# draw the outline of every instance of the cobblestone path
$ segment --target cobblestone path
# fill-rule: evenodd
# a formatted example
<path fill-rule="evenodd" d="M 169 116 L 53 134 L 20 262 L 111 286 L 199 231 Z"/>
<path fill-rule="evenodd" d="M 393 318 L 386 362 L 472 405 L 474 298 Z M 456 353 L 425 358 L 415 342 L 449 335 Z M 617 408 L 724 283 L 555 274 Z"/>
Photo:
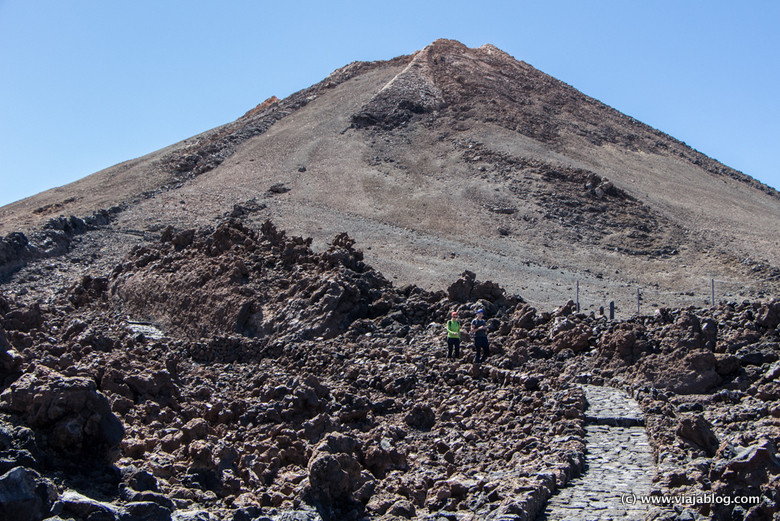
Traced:
<path fill-rule="evenodd" d="M 653 477 L 656 471 L 641 411 L 637 402 L 625 393 L 613 388 L 583 385 L 588 405 L 586 412 L 586 467 L 582 475 L 571 482 L 551 498 L 544 512 L 539 516 L 538 521 L 585 521 L 623 519 L 642 520 L 650 513 L 650 506 L 632 503 L 626 497 L 645 496 L 650 493 Z"/>

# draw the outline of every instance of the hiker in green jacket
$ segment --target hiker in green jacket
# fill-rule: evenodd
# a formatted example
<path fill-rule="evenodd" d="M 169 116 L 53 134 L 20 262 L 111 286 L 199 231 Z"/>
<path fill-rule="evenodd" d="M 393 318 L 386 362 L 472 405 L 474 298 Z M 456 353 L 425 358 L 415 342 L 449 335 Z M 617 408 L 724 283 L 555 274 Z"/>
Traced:
<path fill-rule="evenodd" d="M 454 310 L 451 314 L 451 319 L 447 321 L 446 325 L 447 333 L 447 358 L 459 358 L 459 349 L 461 340 L 460 331 L 460 324 L 458 320 L 458 313 Z"/>

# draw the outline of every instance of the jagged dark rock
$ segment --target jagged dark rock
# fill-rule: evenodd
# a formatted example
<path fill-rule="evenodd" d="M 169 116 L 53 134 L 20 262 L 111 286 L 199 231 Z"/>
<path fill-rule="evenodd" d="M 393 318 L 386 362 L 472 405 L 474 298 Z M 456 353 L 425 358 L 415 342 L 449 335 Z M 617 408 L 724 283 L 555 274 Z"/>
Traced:
<path fill-rule="evenodd" d="M 44 479 L 36 471 L 21 467 L 16 467 L 0 476 L 0 513 L 4 519 L 11 521 L 20 520 L 38 521 L 51 517 L 51 509 L 56 495 L 56 491 L 51 483 Z"/>

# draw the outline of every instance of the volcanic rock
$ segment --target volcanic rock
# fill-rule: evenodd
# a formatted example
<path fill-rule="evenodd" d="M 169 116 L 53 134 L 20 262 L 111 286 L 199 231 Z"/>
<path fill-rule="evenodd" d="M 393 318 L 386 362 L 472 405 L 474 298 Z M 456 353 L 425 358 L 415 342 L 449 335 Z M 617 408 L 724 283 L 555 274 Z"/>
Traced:
<path fill-rule="evenodd" d="M 0 513 L 3 519 L 10 521 L 38 521 L 50 517 L 52 505 L 57 496 L 55 487 L 33 470 L 22 467 L 17 467 L 0 476 Z"/>
<path fill-rule="evenodd" d="M 124 434 L 122 423 L 111 411 L 107 398 L 96 390 L 95 382 L 89 378 L 69 377 L 39 367 L 34 373 L 28 373 L 22 376 L 0 395 L 0 406 L 5 411 L 19 415 L 29 426 L 45 431 L 47 445 L 58 456 L 75 463 L 94 462 L 111 463 L 116 456 L 116 450 Z"/>
<path fill-rule="evenodd" d="M 7 339 L 4 329 L 0 326 L 0 382 L 10 375 L 16 374 L 23 362 L 21 355 L 11 346 Z"/>
<path fill-rule="evenodd" d="M 260 105 L 240 119 L 167 148 L 3 209 L 0 246 L 0 406 L 0 474 L 22 466 L 54 482 L 67 501 L 62 517 L 137 517 L 205 520 L 411 518 L 534 519 L 554 491 L 585 470 L 587 407 L 579 382 L 619 387 L 639 400 L 658 466 L 652 494 L 696 497 L 712 491 L 760 497 L 761 506 L 712 505 L 708 510 L 679 509 L 678 518 L 771 519 L 777 509 L 778 356 L 780 308 L 765 296 L 778 290 L 777 241 L 780 206 L 777 192 L 614 110 L 489 45 L 470 50 L 456 41 L 439 40 L 419 52 L 387 61 L 349 64 L 313 87 Z M 466 324 L 481 307 L 489 318 L 491 358 L 472 366 L 471 340 L 464 334 L 461 360 L 447 359 L 443 324 L 456 309 Z M 723 302 L 705 309 L 701 281 L 711 277 L 740 282 L 718 290 Z M 618 320 L 595 315 L 599 298 L 616 300 Z M 572 299 L 576 280 L 587 296 L 581 313 Z M 637 306 L 662 306 L 656 314 L 628 316 Z M 702 203 L 690 212 L 691 193 Z M 115 462 L 122 481 L 104 463 Z"/>
<path fill-rule="evenodd" d="M 361 487 L 365 485 L 365 480 L 362 474 L 363 468 L 359 461 L 363 456 L 360 444 L 356 439 L 340 434 L 328 434 L 314 450 L 307 466 L 311 492 L 315 499 L 329 505 L 334 503 L 347 502 L 353 499 L 353 495 L 361 491 Z M 370 495 L 364 497 L 360 494 L 365 503 Z"/>
<path fill-rule="evenodd" d="M 416 513 L 416 510 L 414 506 L 410 501 L 406 500 L 400 500 L 395 503 L 387 510 L 386 514 L 394 518 L 405 518 L 410 519 L 414 517 Z"/>
<path fill-rule="evenodd" d="M 97 500 L 84 495 L 74 490 L 66 490 L 59 498 L 65 512 L 86 519 L 93 517 L 103 519 L 119 520 L 128 513 L 124 509 L 113 504 Z"/>
<path fill-rule="evenodd" d="M 700 416 L 686 417 L 681 419 L 676 432 L 678 436 L 704 450 L 709 457 L 714 456 L 719 445 L 719 441 L 712 429 L 712 425 L 707 420 Z"/>
<path fill-rule="evenodd" d="M 713 467 L 712 477 L 729 482 L 733 485 L 737 484 L 737 477 L 743 485 L 758 487 L 766 480 L 768 474 L 780 475 L 780 466 L 775 445 L 768 439 L 761 439 L 756 444 L 746 447 L 725 446 L 719 450 L 719 460 Z"/>
<path fill-rule="evenodd" d="M 387 129 L 391 129 L 406 123 L 416 114 L 424 114 L 443 107 L 445 103 L 442 92 L 436 85 L 431 62 L 436 59 L 435 55 L 431 50 L 426 49 L 415 56 L 401 73 L 385 86 L 351 118 L 353 126 L 364 127 L 374 125 Z"/>
<path fill-rule="evenodd" d="M 495 283 L 491 281 L 480 282 L 476 280 L 476 273 L 466 270 L 458 280 L 448 287 L 447 292 L 447 296 L 451 301 L 460 303 L 484 300 L 500 305 L 505 305 L 506 301 L 505 290 Z"/>
<path fill-rule="evenodd" d="M 773 300 L 770 302 L 762 304 L 761 308 L 756 317 L 756 323 L 759 325 L 768 329 L 775 329 L 780 323 L 780 300 Z"/>
<path fill-rule="evenodd" d="M 430 429 L 434 426 L 436 419 L 435 414 L 431 407 L 425 404 L 416 404 L 404 418 L 405 423 L 411 427 L 424 430 Z"/>
<path fill-rule="evenodd" d="M 716 359 L 713 353 L 705 350 L 697 350 L 683 355 L 659 356 L 652 362 L 643 363 L 642 367 L 644 374 L 653 385 L 659 388 L 672 390 L 674 392 L 684 394 L 703 393 L 708 391 L 722 381 L 716 370 Z M 660 367 L 664 367 L 664 375 L 657 371 Z"/>
<path fill-rule="evenodd" d="M 389 283 L 361 263 L 361 255 L 352 248 L 352 241 L 346 236 L 337 237 L 328 251 L 318 256 L 314 255 L 307 242 L 299 238 L 289 238 L 269 223 L 264 226 L 262 238 L 236 221 L 229 221 L 212 232 L 190 233 L 191 241 L 184 243 L 174 238 L 155 247 L 138 250 L 131 254 L 131 261 L 115 271 L 110 292 L 123 301 L 126 308 L 140 315 L 151 317 L 170 328 L 194 339 L 207 335 L 238 333 L 255 339 L 287 333 L 301 339 L 330 338 L 344 331 L 353 321 L 367 316 L 371 303 L 379 297 L 379 288 L 387 287 Z M 308 270 L 308 276 L 301 273 L 292 286 L 281 286 L 293 268 Z M 281 263 L 268 265 L 264 261 L 272 253 L 281 257 Z M 198 255 L 199 251 L 206 251 L 205 259 Z M 185 278 L 177 273 L 190 273 Z"/>

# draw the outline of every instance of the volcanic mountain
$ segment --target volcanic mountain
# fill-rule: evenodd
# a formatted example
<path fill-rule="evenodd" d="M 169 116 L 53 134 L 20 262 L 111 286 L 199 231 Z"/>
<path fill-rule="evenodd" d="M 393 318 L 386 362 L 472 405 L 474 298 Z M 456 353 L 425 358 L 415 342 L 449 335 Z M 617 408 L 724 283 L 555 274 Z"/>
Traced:
<path fill-rule="evenodd" d="M 208 225 L 237 208 L 249 208 L 248 218 L 258 223 L 268 218 L 291 233 L 312 238 L 320 251 L 338 233 L 347 231 L 365 251 L 367 261 L 397 283 L 413 283 L 428 288 L 444 287 L 466 269 L 501 283 L 542 306 L 556 305 L 581 291 L 582 309 L 594 310 L 614 299 L 625 313 L 636 309 L 638 288 L 644 303 L 653 305 L 704 304 L 711 298 L 711 279 L 717 279 L 716 299 L 759 296 L 776 288 L 780 230 L 780 196 L 777 191 L 690 148 L 686 144 L 625 115 L 487 44 L 473 50 L 453 40 L 438 40 L 418 52 L 386 61 L 350 63 L 315 85 L 282 100 L 268 99 L 235 121 L 137 159 L 131 160 L 0 209 L 0 233 L 35 230 L 57 215 L 85 216 L 99 209 L 114 208 L 113 229 L 149 236 L 170 225 L 180 228 Z M 134 242 L 130 234 L 127 241 L 115 241 L 122 253 Z"/>
<path fill-rule="evenodd" d="M 281 100 L 272 97 L 230 124 L 0 209 L 0 473 L 0 520 L 330 521 L 610 519 L 777 521 L 780 481 L 780 301 L 760 297 L 778 294 L 779 193 L 594 100 L 489 45 L 473 49 L 442 39 L 418 52 L 386 61 L 346 65 L 318 84 Z M 490 351 L 476 361 L 469 325 L 484 310 Z M 444 324 L 456 314 L 462 321 L 462 351 L 446 352 Z M 594 312 L 613 299 L 619 307 L 617 320 Z M 697 500 L 691 504 L 629 502 L 638 498 Z"/>

